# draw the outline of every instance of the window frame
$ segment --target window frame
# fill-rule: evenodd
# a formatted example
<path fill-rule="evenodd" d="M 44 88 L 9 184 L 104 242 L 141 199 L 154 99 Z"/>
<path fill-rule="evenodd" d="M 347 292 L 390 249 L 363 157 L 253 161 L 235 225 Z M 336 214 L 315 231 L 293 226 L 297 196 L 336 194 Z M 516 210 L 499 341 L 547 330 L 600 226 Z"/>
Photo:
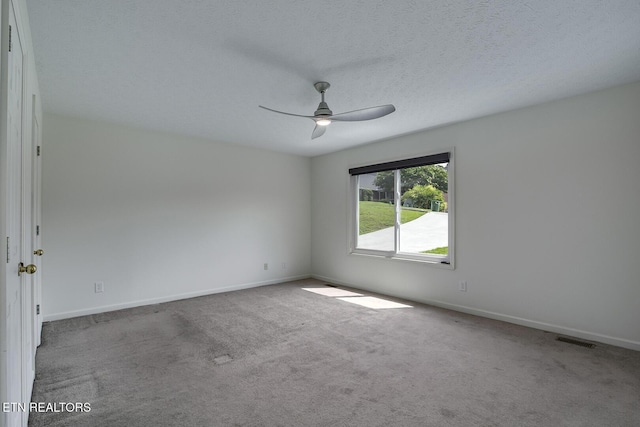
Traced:
<path fill-rule="evenodd" d="M 362 255 L 394 260 L 417 262 L 436 267 L 454 270 L 455 266 L 455 158 L 454 147 L 445 149 L 437 150 L 416 156 L 405 157 L 379 162 L 372 162 L 362 165 L 349 168 L 349 199 L 350 215 L 348 235 L 349 239 L 348 249 L 350 255 Z M 448 154 L 449 158 L 447 170 L 448 174 L 448 255 L 445 257 L 432 254 L 420 254 L 403 252 L 399 251 L 400 228 L 401 224 L 399 223 L 401 203 L 394 203 L 395 213 L 394 236 L 394 249 L 390 251 L 360 248 L 357 247 L 359 234 L 359 176 L 366 173 L 370 168 L 378 165 L 399 166 L 393 169 L 385 169 L 394 171 L 394 200 L 399 201 L 401 196 L 400 191 L 400 170 L 418 165 L 413 163 L 423 158 Z"/>

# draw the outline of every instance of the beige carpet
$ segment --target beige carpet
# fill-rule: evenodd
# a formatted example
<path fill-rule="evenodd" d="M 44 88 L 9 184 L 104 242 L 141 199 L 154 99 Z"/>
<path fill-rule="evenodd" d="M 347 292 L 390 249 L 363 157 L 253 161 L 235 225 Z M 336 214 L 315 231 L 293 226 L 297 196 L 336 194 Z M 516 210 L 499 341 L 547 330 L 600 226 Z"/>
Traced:
<path fill-rule="evenodd" d="M 306 280 L 48 323 L 44 325 L 43 342 L 38 351 L 33 402 L 89 402 L 90 412 L 31 413 L 29 426 L 480 426 L 640 426 L 640 353 L 600 344 L 591 349 L 557 341 L 554 334 L 404 301 L 388 299 L 411 307 L 377 308 L 388 306 L 382 301 L 347 301 L 361 297 L 330 291 L 310 292 L 302 288 L 324 288 L 323 282 Z M 365 297 L 385 298 L 370 293 L 353 290 Z"/>

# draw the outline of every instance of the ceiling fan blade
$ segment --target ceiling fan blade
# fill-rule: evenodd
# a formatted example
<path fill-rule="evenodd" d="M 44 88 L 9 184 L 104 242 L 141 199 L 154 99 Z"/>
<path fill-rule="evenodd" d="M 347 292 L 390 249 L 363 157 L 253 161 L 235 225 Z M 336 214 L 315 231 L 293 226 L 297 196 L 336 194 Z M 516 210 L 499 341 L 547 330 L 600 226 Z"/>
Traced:
<path fill-rule="evenodd" d="M 314 116 L 301 115 L 283 112 L 259 105 L 259 107 L 264 109 L 270 111 L 281 114 L 283 114 L 291 116 L 307 118 L 314 119 Z"/>
<path fill-rule="evenodd" d="M 316 124 L 314 129 L 312 133 L 312 139 L 318 138 L 324 134 L 326 130 L 326 126 L 320 126 Z"/>
<path fill-rule="evenodd" d="M 391 104 L 373 107 L 337 114 L 330 117 L 330 121 L 362 121 L 376 119 L 387 115 L 395 111 L 395 107 Z"/>

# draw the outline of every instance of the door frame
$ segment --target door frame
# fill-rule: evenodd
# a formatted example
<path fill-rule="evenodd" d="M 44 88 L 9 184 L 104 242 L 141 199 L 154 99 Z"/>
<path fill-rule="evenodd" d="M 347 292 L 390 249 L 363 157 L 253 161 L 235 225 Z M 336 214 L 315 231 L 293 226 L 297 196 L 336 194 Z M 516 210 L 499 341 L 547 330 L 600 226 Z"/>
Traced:
<path fill-rule="evenodd" d="M 22 164 L 21 193 L 22 204 L 21 211 L 21 246 L 22 250 L 21 261 L 24 265 L 34 264 L 33 231 L 33 213 L 32 209 L 33 199 L 32 170 L 33 166 L 31 128 L 31 111 L 30 102 L 32 97 L 28 95 L 26 82 L 29 71 L 26 57 L 23 53 L 22 69 L 23 73 L 22 102 L 22 124 L 21 153 Z M 40 272 L 21 276 L 22 320 L 22 402 L 26 403 L 30 401 L 33 384 L 35 377 L 35 358 L 36 346 L 33 340 L 33 332 L 35 320 L 35 311 L 32 305 L 34 276 Z"/>
<path fill-rule="evenodd" d="M 32 117 L 31 135 L 32 147 L 31 151 L 32 167 L 32 179 L 31 184 L 32 206 L 31 212 L 32 222 L 31 232 L 32 236 L 32 250 L 42 249 L 41 238 L 41 232 L 42 206 L 41 202 L 42 186 L 42 146 L 41 115 L 37 97 L 34 93 L 32 96 Z M 33 264 L 38 268 L 37 274 L 30 276 L 32 280 L 32 299 L 33 323 L 32 340 L 34 347 L 34 358 L 35 356 L 35 348 L 41 344 L 41 333 L 43 320 L 42 307 L 42 294 L 41 290 L 42 282 L 42 260 L 40 256 L 34 256 L 32 260 Z"/>

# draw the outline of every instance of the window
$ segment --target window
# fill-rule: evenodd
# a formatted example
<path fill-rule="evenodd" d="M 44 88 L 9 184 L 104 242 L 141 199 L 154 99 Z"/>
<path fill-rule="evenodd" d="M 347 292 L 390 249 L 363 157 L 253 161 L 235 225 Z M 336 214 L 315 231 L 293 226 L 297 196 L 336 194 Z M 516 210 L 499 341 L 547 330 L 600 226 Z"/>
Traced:
<path fill-rule="evenodd" d="M 453 150 L 447 152 L 414 158 L 370 165 L 349 169 L 353 192 L 352 239 L 351 252 L 452 265 L 453 253 Z"/>

